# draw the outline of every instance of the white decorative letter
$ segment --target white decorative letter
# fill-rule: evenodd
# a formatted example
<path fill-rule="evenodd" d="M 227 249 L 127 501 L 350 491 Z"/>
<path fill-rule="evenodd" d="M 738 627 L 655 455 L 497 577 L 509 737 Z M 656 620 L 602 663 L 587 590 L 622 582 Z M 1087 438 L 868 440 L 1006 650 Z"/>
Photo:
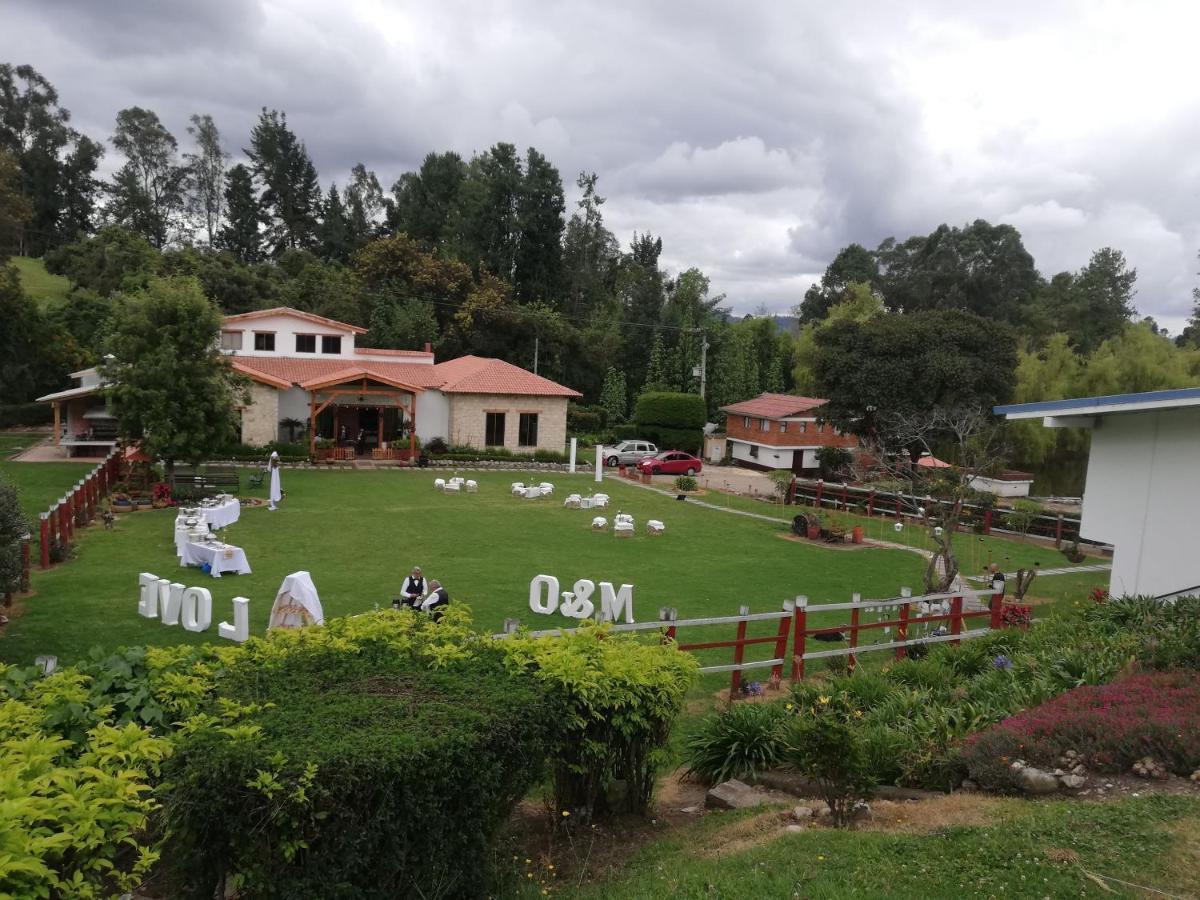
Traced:
<path fill-rule="evenodd" d="M 239 642 L 247 640 L 249 636 L 248 621 L 249 621 L 248 610 L 249 599 L 237 596 L 233 601 L 233 614 L 234 622 L 232 626 L 228 623 L 223 621 L 219 623 L 218 630 L 219 637 Z"/>
<path fill-rule="evenodd" d="M 171 583 L 164 579 L 159 579 L 158 584 L 160 615 L 161 620 L 164 625 L 177 625 L 179 621 L 184 585 L 179 583 Z"/>
<path fill-rule="evenodd" d="M 633 623 L 633 585 L 622 584 L 619 590 L 614 591 L 613 585 L 608 582 L 600 582 L 601 600 L 601 620 L 617 622 L 623 612 L 626 623 Z"/>
<path fill-rule="evenodd" d="M 212 598 L 209 589 L 198 587 L 189 587 L 182 593 L 181 615 L 183 629 L 193 632 L 202 632 L 208 629 L 211 623 L 212 613 Z"/>
<path fill-rule="evenodd" d="M 138 613 L 144 617 L 153 619 L 158 617 L 158 577 L 150 573 L 140 573 L 139 578 L 139 588 L 140 592 L 138 606 Z"/>
<path fill-rule="evenodd" d="M 530 583 L 529 600 L 530 608 L 533 612 L 546 615 L 553 614 L 558 607 L 559 583 L 555 576 L 539 575 L 533 578 Z M 547 597 L 544 603 L 542 597 L 543 588 L 546 589 Z"/>
<path fill-rule="evenodd" d="M 575 583 L 573 592 L 562 592 L 563 600 L 560 609 L 561 614 L 565 616 L 580 619 L 590 618 L 596 610 L 591 598 L 595 590 L 595 583 L 586 579 L 580 579 Z"/>

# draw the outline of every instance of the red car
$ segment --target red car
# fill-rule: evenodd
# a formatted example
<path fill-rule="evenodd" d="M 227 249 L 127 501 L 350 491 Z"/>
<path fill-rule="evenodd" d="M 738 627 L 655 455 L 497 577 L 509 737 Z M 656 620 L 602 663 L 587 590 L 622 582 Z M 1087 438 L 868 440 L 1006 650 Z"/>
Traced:
<path fill-rule="evenodd" d="M 690 476 L 700 473 L 702 469 L 702 460 L 692 455 L 679 451 L 663 451 L 655 455 L 643 458 L 637 464 L 641 471 L 653 474 L 686 475 Z"/>

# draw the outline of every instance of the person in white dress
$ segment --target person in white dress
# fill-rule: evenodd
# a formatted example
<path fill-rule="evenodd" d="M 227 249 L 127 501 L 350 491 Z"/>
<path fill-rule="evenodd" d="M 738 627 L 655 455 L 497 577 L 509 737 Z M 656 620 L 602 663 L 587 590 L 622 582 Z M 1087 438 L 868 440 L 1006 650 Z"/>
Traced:
<path fill-rule="evenodd" d="M 280 461 L 277 451 L 272 451 L 269 462 L 270 475 L 269 498 L 269 510 L 275 510 L 277 502 L 281 500 L 282 496 L 280 481 Z"/>

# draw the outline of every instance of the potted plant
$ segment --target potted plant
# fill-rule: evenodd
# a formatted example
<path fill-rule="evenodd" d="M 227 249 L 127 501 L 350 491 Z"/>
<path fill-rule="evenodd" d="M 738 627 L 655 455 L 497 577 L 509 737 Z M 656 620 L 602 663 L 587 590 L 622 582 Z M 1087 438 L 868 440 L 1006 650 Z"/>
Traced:
<path fill-rule="evenodd" d="M 852 543 L 857 544 L 862 544 L 864 539 L 864 530 L 862 525 L 855 524 L 851 530 Z"/>
<path fill-rule="evenodd" d="M 133 510 L 134 506 L 129 493 L 129 487 L 127 483 L 122 482 L 115 485 L 111 498 L 112 508 L 114 512 L 128 512 Z"/>
<path fill-rule="evenodd" d="M 170 484 L 163 482 L 152 485 L 152 506 L 156 509 L 160 509 L 174 505 Z"/>
<path fill-rule="evenodd" d="M 815 512 L 807 516 L 807 537 L 811 540 L 819 540 L 821 536 L 822 525 L 820 516 Z"/>

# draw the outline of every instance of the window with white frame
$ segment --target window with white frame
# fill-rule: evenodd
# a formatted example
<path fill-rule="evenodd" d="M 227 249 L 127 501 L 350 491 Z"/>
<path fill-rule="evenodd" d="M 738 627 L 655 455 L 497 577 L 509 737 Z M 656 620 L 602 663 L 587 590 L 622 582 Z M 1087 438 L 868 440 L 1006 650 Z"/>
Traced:
<path fill-rule="evenodd" d="M 221 342 L 220 346 L 223 351 L 237 351 L 242 349 L 243 345 L 243 333 L 240 331 L 221 331 Z"/>

